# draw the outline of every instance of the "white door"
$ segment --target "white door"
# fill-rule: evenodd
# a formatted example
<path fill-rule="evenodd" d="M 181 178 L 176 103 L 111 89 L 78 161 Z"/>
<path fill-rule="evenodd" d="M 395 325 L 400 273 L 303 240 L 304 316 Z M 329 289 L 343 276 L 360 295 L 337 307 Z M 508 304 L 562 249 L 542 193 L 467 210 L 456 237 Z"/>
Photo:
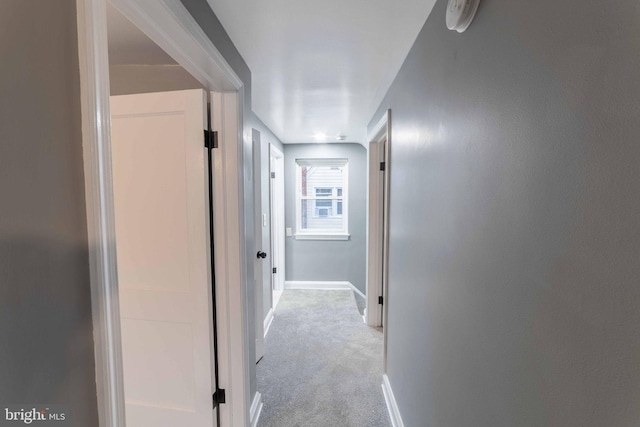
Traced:
<path fill-rule="evenodd" d="M 212 407 L 212 395 L 215 391 L 211 280 L 208 211 L 208 174 L 203 137 L 206 121 L 206 94 L 201 90 L 182 91 L 111 97 L 112 129 L 112 145 L 117 253 L 127 427 L 210 427 L 216 425 L 216 414 Z"/>
<path fill-rule="evenodd" d="M 264 356 L 264 346 L 265 320 L 271 307 L 272 301 L 271 286 L 271 261 L 269 205 L 269 166 L 268 143 L 262 140 L 260 132 L 254 129 L 252 133 L 253 139 L 254 196 L 256 246 L 257 252 L 255 268 L 256 290 L 256 362 Z"/>
<path fill-rule="evenodd" d="M 367 316 L 367 322 L 370 326 L 383 327 L 383 306 L 379 301 L 379 297 L 383 297 L 383 303 L 386 298 L 385 278 L 386 270 L 386 243 L 385 226 L 386 184 L 385 141 L 372 141 L 369 146 L 369 206 L 368 243 L 369 247 L 368 254 Z M 385 168 L 380 166 L 385 163 Z"/>
<path fill-rule="evenodd" d="M 273 291 L 280 292 L 284 289 L 285 273 L 285 237 L 284 194 L 284 179 L 283 154 L 271 144 L 270 149 L 270 201 L 271 223 L 272 273 Z M 277 301 L 274 297 L 273 309 Z"/>

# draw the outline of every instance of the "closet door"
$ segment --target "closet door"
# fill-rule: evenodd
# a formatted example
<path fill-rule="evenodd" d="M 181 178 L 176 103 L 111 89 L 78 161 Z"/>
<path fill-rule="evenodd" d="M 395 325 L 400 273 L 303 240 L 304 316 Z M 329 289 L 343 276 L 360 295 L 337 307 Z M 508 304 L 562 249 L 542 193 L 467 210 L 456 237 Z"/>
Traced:
<path fill-rule="evenodd" d="M 213 300 L 209 222 L 209 171 L 203 134 L 207 122 L 206 93 L 201 90 L 117 96 L 111 97 L 113 167 L 118 271 L 127 427 L 210 427 L 216 425 L 216 414 L 211 400 L 215 389 Z"/>

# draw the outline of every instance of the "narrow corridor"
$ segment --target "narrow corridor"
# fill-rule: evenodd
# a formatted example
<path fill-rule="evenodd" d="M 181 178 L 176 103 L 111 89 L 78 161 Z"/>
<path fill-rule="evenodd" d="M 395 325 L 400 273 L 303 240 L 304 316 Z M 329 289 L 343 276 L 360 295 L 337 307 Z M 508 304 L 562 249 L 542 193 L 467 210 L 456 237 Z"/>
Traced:
<path fill-rule="evenodd" d="M 266 339 L 265 357 L 257 364 L 258 391 L 262 393 L 264 405 L 259 422 L 259 427 L 285 427 L 294 426 L 317 427 L 323 426 L 358 427 L 387 427 L 390 423 L 381 387 L 383 363 L 383 335 L 381 331 L 369 327 L 363 323 L 352 291 L 285 290 L 276 309 L 274 319 Z"/>

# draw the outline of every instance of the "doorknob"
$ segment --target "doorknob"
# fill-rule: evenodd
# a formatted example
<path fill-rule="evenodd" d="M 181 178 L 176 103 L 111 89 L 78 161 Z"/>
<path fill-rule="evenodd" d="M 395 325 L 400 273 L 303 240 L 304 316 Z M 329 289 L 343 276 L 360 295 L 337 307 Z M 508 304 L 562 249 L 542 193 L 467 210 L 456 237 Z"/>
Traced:
<path fill-rule="evenodd" d="M 266 253 L 262 251 L 258 251 L 257 256 L 257 258 L 261 259 L 265 259 L 267 256 L 267 254 Z"/>

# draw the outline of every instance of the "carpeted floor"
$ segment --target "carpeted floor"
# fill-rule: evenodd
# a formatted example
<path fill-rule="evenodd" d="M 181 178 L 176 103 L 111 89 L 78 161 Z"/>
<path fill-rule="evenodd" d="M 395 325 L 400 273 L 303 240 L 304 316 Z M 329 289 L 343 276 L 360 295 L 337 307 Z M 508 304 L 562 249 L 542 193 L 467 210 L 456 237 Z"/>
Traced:
<path fill-rule="evenodd" d="M 366 307 L 366 302 L 365 298 L 358 294 L 354 293 L 357 308 L 361 316 L 365 315 L 364 314 L 364 311 Z"/>
<path fill-rule="evenodd" d="M 260 427 L 385 427 L 391 426 L 381 387 L 382 373 L 383 336 L 381 331 L 371 328 L 364 324 L 358 310 L 352 291 L 285 290 L 275 312 L 275 317 L 265 341 L 265 355 L 257 366 L 257 388 L 262 395 L 264 406 L 258 423 Z"/>

